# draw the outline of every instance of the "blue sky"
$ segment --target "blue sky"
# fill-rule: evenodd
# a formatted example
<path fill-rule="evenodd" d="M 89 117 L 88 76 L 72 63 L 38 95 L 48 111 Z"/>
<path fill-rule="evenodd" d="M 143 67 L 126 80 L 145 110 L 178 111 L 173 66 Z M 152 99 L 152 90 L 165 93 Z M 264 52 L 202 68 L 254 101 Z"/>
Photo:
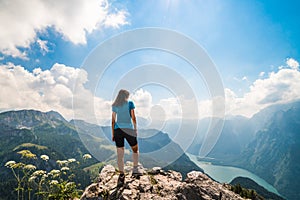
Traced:
<path fill-rule="evenodd" d="M 115 1 L 92 1 L 88 3 L 81 0 L 77 0 L 71 5 L 65 1 L 52 5 L 36 1 L 28 3 L 17 1 L 0 1 L 0 25 L 2 32 L 0 36 L 0 62 L 3 67 L 20 65 L 23 69 L 29 71 L 21 73 L 32 75 L 35 69 L 40 68 L 43 73 L 43 77 L 47 76 L 45 72 L 52 69 L 55 63 L 61 64 L 56 73 L 62 73 L 66 66 L 73 73 L 76 68 L 80 68 L 85 59 L 93 49 L 106 40 L 125 31 L 147 27 L 158 27 L 176 31 L 192 39 L 205 49 L 219 72 L 225 88 L 225 93 L 234 104 L 243 104 L 258 95 L 261 100 L 254 103 L 253 108 L 248 104 L 245 113 L 234 112 L 231 114 L 240 114 L 251 117 L 251 108 L 257 111 L 264 107 L 273 103 L 281 103 L 298 99 L 298 93 L 292 89 L 298 85 L 292 78 L 297 79 L 299 70 L 300 50 L 300 27 L 298 21 L 299 15 L 297 11 L 300 3 L 298 1 L 246 0 L 241 1 L 235 0 L 212 0 L 208 1 L 200 0 L 181 0 Z M 41 100 L 38 96 L 39 100 L 32 99 L 27 101 L 41 101 L 41 103 L 25 104 L 18 103 L 12 104 L 10 99 L 1 99 L 0 110 L 27 108 L 31 107 L 45 110 L 53 108 L 59 110 L 71 119 L 71 113 L 63 103 L 68 100 L 58 97 Z M 262 99 L 270 99 L 256 92 L 262 87 L 270 92 L 270 97 L 280 89 L 272 80 L 287 77 L 285 73 L 289 74 L 290 93 L 282 96 L 276 101 L 261 105 Z M 192 77 L 192 72 L 179 67 L 171 61 L 169 56 L 161 56 L 157 53 L 143 52 L 137 55 L 135 64 L 142 64 L 146 56 L 152 57 L 149 61 L 173 66 L 185 77 Z M 38 88 L 46 93 L 51 86 L 46 86 L 39 82 L 40 86 L 32 86 L 27 82 L 20 85 L 18 94 L 27 99 L 21 91 L 35 92 L 29 90 Z M 155 104 L 160 101 L 157 94 L 149 94 L 144 91 L 142 100 L 148 103 L 155 99 Z M 1 92 L 8 92 L 10 83 L 4 71 L 1 78 L 7 89 Z M 129 66 L 134 56 L 130 55 L 124 62 Z M 62 76 L 52 76 L 53 80 L 57 83 L 62 80 Z M 228 107 L 235 111 L 241 107 L 233 107 L 231 103 Z M 52 104 L 54 99 L 60 99 L 59 102 Z M 162 95 L 161 99 L 167 99 L 168 95 Z M 18 75 L 14 73 L 16 85 Z M 293 67 L 294 71 L 286 71 Z M 193 78 L 189 78 L 191 82 L 195 82 Z M 204 87 L 202 82 L 199 87 Z M 22 88 L 27 83 L 26 89 Z M 115 72 L 111 72 L 112 78 Z M 193 86 L 197 92 L 197 86 Z M 97 94 L 100 98 L 102 94 Z"/>
<path fill-rule="evenodd" d="M 114 9 L 125 9 L 128 13 L 127 19 L 130 24 L 123 26 L 118 29 L 109 28 L 95 31 L 87 36 L 88 43 L 83 45 L 77 45 L 63 39 L 61 35 L 51 28 L 48 29 L 42 33 L 38 33 L 37 37 L 50 43 L 50 51 L 44 57 L 36 44 L 31 44 L 30 50 L 27 50 L 30 60 L 26 61 L 18 59 L 5 58 L 2 63 L 9 61 L 13 62 L 17 64 L 21 64 L 30 70 L 36 67 L 49 68 L 56 62 L 76 67 L 80 67 L 84 59 L 93 48 L 104 40 L 123 31 L 143 27 L 160 27 L 167 28 L 178 31 L 192 38 L 205 48 L 216 64 L 222 75 L 225 84 L 234 86 L 233 80 L 233 76 L 240 77 L 247 76 L 255 80 L 260 71 L 270 71 L 271 66 L 276 66 L 282 64 L 288 57 L 299 58 L 299 48 L 300 44 L 299 37 L 300 32 L 297 20 L 297 13 L 298 1 L 287 1 L 283 3 L 280 1 L 215 1 L 181 1 L 177 0 L 155 1 L 152 0 L 140 2 L 136 1 L 112 1 L 112 5 L 117 7 Z M 40 62 L 36 62 L 37 58 Z"/>

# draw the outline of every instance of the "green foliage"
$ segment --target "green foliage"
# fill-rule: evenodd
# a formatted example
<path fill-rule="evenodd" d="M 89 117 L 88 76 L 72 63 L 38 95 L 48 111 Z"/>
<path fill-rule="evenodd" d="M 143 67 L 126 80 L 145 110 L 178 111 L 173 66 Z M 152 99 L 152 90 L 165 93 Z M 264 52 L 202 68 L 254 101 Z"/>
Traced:
<path fill-rule="evenodd" d="M 91 179 L 92 180 L 96 181 L 99 175 L 99 169 L 102 169 L 104 167 L 105 163 L 101 162 L 99 163 L 97 163 L 88 167 L 84 168 L 84 171 L 88 173 L 90 175 Z"/>
<path fill-rule="evenodd" d="M 42 150 L 49 149 L 45 146 L 39 145 L 31 143 L 24 143 L 20 145 L 19 145 L 12 150 L 15 151 L 16 151 L 20 149 L 27 148 L 32 148 L 32 147 L 36 148 L 40 150 Z"/>
<path fill-rule="evenodd" d="M 241 186 L 240 184 L 237 184 L 230 187 L 231 191 L 235 192 L 235 193 L 240 195 L 241 197 L 250 199 L 255 200 L 263 200 L 264 198 L 257 194 L 254 190 L 250 190 L 242 187 Z"/>
<path fill-rule="evenodd" d="M 243 177 L 236 177 L 229 183 L 232 185 L 238 185 L 238 183 L 241 187 L 246 188 L 253 191 L 254 193 L 254 191 L 260 195 L 264 198 L 266 199 L 279 200 L 284 200 L 284 198 L 275 194 L 271 192 L 270 192 L 263 187 L 258 184 L 254 181 L 249 178 Z"/>
<path fill-rule="evenodd" d="M 34 155 L 31 151 L 27 150 L 22 150 L 16 153 L 20 154 L 22 157 L 20 158 L 31 159 L 37 159 L 35 153 Z"/>
<path fill-rule="evenodd" d="M 47 172 L 46 170 L 39 169 L 34 165 L 31 162 L 38 159 L 35 154 L 28 150 L 23 150 L 18 152 L 21 156 L 22 162 L 9 161 L 5 163 L 5 167 L 10 168 L 14 176 L 17 183 L 15 190 L 17 193 L 17 199 L 24 199 L 27 193 L 26 199 L 31 199 L 32 194 L 42 199 L 68 199 L 78 197 L 82 191 L 78 189 L 79 184 L 75 182 L 76 175 L 75 174 L 77 168 L 79 167 L 80 163 L 73 158 L 66 160 L 56 160 L 59 169 L 52 169 Z M 46 155 L 42 155 L 38 158 L 44 162 L 48 162 L 50 157 Z M 84 158 L 86 159 L 92 158 L 87 153 Z"/>

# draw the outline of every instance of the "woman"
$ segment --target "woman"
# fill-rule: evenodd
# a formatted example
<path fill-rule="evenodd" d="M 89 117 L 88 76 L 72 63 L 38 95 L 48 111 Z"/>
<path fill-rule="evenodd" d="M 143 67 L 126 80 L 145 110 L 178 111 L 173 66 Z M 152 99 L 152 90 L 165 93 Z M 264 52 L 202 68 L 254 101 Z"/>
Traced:
<path fill-rule="evenodd" d="M 141 173 L 138 167 L 138 160 L 139 156 L 137 138 L 137 126 L 135 114 L 134 110 L 135 108 L 133 101 L 128 101 L 129 96 L 129 92 L 127 90 L 121 89 L 118 94 L 112 106 L 112 141 L 116 142 L 117 152 L 117 161 L 120 174 L 118 181 L 118 185 L 123 184 L 125 180 L 124 169 L 124 138 L 128 142 L 131 147 L 133 154 L 132 153 L 133 163 L 133 175 L 137 174 L 141 174 Z"/>

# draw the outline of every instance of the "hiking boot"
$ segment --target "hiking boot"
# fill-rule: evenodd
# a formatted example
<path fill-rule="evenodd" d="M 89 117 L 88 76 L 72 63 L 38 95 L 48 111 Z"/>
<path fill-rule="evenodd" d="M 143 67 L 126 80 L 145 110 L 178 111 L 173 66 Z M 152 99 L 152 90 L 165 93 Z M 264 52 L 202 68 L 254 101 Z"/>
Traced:
<path fill-rule="evenodd" d="M 123 185 L 125 181 L 125 174 L 120 174 L 118 178 L 117 185 L 119 187 L 123 186 Z"/>
<path fill-rule="evenodd" d="M 134 166 L 133 168 L 132 175 L 136 176 L 140 176 L 143 175 L 144 170 L 140 168 L 142 167 L 138 166 Z"/>

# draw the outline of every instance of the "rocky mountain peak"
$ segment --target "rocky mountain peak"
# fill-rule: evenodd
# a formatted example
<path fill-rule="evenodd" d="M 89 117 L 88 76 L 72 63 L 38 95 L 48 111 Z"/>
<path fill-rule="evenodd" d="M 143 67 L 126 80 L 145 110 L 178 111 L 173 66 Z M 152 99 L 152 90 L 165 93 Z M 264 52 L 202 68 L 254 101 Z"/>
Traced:
<path fill-rule="evenodd" d="M 1 113 L 0 112 L 0 117 L 1 123 L 5 125 L 6 124 L 10 126 L 10 127 L 21 128 L 27 128 L 29 129 L 35 126 L 47 123 L 54 127 L 58 124 L 67 122 L 62 116 L 62 115 L 55 111 L 43 112 L 35 110 L 19 110 L 17 111 L 9 111 Z"/>
<path fill-rule="evenodd" d="M 182 175 L 178 172 L 170 170 L 166 171 L 159 167 L 155 167 L 151 169 L 143 169 L 144 172 L 142 176 L 136 177 L 132 176 L 132 164 L 127 161 L 125 169 L 126 172 L 125 177 L 125 182 L 123 186 L 117 187 L 118 176 L 119 176 L 115 169 L 112 165 L 106 165 L 101 171 L 99 175 L 98 182 L 94 183 L 87 187 L 80 200 L 89 200 L 96 199 L 98 200 L 107 199 L 163 199 L 167 200 L 174 199 L 186 199 L 190 200 L 203 199 L 238 199 L 242 200 L 243 198 L 229 190 L 230 186 L 226 184 L 221 184 L 214 181 L 205 174 L 198 171 L 192 171 L 188 173 L 185 180 L 182 180 Z"/>

